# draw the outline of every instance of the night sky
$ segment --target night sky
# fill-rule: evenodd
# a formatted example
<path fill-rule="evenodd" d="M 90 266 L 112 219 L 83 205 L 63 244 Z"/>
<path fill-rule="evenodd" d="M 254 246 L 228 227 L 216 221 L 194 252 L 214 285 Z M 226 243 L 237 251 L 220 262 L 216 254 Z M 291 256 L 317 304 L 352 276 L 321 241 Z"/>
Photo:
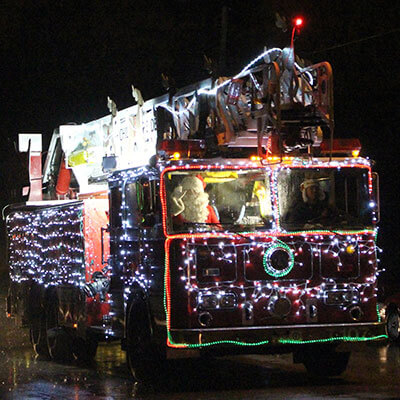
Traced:
<path fill-rule="evenodd" d="M 334 68 L 336 137 L 359 137 L 363 146 L 362 155 L 375 159 L 381 182 L 381 209 L 382 219 L 378 243 L 384 250 L 382 266 L 396 267 L 399 257 L 399 180 L 398 97 L 400 92 L 399 65 L 399 2 L 372 0 L 359 1 L 311 0 L 192 1 L 92 0 L 78 1 L 56 0 L 2 0 L 0 7 L 0 90 L 1 170 L 1 206 L 16 199 L 15 190 L 24 177 L 21 162 L 12 148 L 18 132 L 43 132 L 47 144 L 55 127 L 66 122 L 82 123 L 107 115 L 106 98 L 110 95 L 120 110 L 132 105 L 131 84 L 140 89 L 145 100 L 165 93 L 161 83 L 161 73 L 165 73 L 174 79 L 178 88 L 208 77 L 203 58 L 205 54 L 218 64 L 220 60 L 221 13 L 223 4 L 228 7 L 226 60 L 221 75 L 232 76 L 267 47 L 283 47 L 289 44 L 290 31 L 284 32 L 275 26 L 275 11 L 290 20 L 299 13 L 304 16 L 306 24 L 295 44 L 297 55 L 312 62 L 329 61 Z"/>

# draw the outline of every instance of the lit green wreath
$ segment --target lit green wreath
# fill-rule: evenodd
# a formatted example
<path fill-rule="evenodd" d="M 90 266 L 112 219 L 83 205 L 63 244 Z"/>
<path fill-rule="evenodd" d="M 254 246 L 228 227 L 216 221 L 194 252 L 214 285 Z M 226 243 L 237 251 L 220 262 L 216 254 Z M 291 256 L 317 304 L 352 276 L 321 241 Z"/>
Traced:
<path fill-rule="evenodd" d="M 265 253 L 263 257 L 263 265 L 266 272 L 270 275 L 276 278 L 282 277 L 288 274 L 292 269 L 294 265 L 294 257 L 293 253 L 288 245 L 281 241 L 277 240 L 278 241 L 271 245 Z M 277 249 L 281 249 L 287 253 L 289 258 L 288 266 L 282 270 L 278 270 L 273 267 L 271 263 L 271 256 Z"/>

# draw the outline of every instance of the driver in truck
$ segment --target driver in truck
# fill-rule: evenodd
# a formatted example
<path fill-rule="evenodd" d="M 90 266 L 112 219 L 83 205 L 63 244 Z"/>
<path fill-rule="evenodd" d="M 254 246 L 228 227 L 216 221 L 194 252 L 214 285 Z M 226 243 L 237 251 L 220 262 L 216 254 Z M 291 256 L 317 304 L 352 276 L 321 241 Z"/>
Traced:
<path fill-rule="evenodd" d="M 294 224 L 304 224 L 305 229 L 321 222 L 332 214 L 332 210 L 325 200 L 326 198 L 325 192 L 321 188 L 318 179 L 305 179 L 300 186 L 301 194 L 301 200 L 294 204 L 287 216 L 287 222 Z"/>

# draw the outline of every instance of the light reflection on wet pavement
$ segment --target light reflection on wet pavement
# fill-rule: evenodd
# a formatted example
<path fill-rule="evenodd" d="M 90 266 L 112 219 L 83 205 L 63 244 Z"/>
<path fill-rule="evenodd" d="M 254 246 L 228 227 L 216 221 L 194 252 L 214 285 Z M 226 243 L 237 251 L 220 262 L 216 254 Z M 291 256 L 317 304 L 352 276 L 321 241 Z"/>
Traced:
<path fill-rule="evenodd" d="M 341 378 L 319 379 L 308 377 L 302 364 L 293 364 L 290 355 L 270 356 L 241 356 L 212 359 L 176 360 L 170 363 L 170 369 L 149 393 L 139 394 L 135 392 L 135 386 L 126 366 L 125 355 L 120 349 L 119 343 L 100 344 L 94 364 L 86 365 L 77 363 L 59 364 L 35 358 L 26 329 L 16 328 L 13 322 L 5 318 L 4 307 L 4 290 L 0 291 L 0 400 L 12 400 L 47 400 L 126 399 L 130 398 L 163 399 L 265 399 L 400 399 L 400 346 L 385 344 L 377 345 L 364 345 L 352 354 L 348 368 Z"/>

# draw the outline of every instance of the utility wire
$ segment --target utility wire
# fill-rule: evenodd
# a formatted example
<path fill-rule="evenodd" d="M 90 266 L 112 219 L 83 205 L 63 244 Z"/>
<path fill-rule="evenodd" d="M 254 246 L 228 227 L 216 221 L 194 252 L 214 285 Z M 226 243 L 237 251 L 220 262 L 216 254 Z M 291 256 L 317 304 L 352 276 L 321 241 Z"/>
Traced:
<path fill-rule="evenodd" d="M 314 54 L 319 53 L 338 48 L 347 46 L 353 44 L 358 43 L 372 39 L 386 35 L 396 32 L 400 31 L 400 28 L 399 28 L 389 31 L 378 34 L 373 35 L 360 39 L 355 40 L 337 45 L 323 49 L 310 52 L 307 53 L 309 54 Z"/>

